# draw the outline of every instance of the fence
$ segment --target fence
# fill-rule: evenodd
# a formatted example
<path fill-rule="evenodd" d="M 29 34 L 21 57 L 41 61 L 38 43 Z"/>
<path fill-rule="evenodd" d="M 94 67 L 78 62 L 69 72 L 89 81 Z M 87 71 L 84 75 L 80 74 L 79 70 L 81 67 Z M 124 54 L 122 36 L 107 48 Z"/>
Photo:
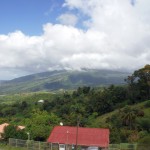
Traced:
<path fill-rule="evenodd" d="M 59 145 L 60 144 L 56 143 L 51 144 L 53 143 L 42 142 L 30 140 L 23 140 L 10 138 L 9 141 L 9 145 L 15 147 L 19 147 L 23 150 L 23 149 L 26 150 L 59 150 Z M 150 150 L 150 143 L 149 145 L 135 144 L 126 143 L 122 143 L 120 144 L 111 144 L 110 143 L 109 148 L 105 148 L 104 150 Z M 67 145 L 66 148 L 68 150 L 72 150 L 72 145 Z M 104 149 L 99 149 L 102 150 Z M 79 147 L 78 148 L 79 150 Z"/>
<path fill-rule="evenodd" d="M 59 145 L 58 144 L 54 144 L 50 143 L 37 141 L 29 140 L 23 140 L 10 138 L 9 141 L 9 145 L 15 147 L 19 147 L 23 149 L 34 150 L 57 150 L 59 149 Z"/>
<path fill-rule="evenodd" d="M 121 143 L 119 144 L 110 144 L 108 150 L 150 150 L 150 143 L 149 145 L 143 144 L 137 144 L 125 143 Z"/>
<path fill-rule="evenodd" d="M 109 150 L 137 150 L 137 144 L 136 144 L 122 143 L 120 144 L 110 144 L 109 146 Z"/>

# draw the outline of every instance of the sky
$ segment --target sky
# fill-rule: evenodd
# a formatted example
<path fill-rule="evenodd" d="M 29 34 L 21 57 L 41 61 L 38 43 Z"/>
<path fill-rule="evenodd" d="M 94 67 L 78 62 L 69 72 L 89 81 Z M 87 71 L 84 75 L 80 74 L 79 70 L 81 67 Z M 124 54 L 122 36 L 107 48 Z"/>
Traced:
<path fill-rule="evenodd" d="M 150 0 L 0 0 L 0 80 L 7 80 L 30 74 L 47 71 L 64 69 L 71 70 L 80 70 L 84 68 L 91 69 L 107 69 L 123 71 L 133 71 L 145 66 L 146 64 L 150 64 Z"/>

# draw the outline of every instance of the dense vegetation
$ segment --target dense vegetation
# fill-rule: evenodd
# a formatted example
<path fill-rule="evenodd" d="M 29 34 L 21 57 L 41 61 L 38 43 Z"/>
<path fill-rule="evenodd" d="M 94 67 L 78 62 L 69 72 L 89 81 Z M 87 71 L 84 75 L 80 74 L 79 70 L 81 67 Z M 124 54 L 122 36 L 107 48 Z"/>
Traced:
<path fill-rule="evenodd" d="M 30 132 L 30 138 L 36 140 L 45 141 L 49 135 L 50 131 L 55 125 L 59 125 L 61 121 L 66 125 L 77 125 L 77 117 L 80 122 L 80 126 L 87 127 L 102 127 L 109 128 L 111 133 L 110 138 L 110 143 L 131 142 L 138 142 L 145 143 L 150 141 L 150 74 L 150 65 L 146 65 L 145 67 L 136 71 L 130 76 L 128 76 L 125 80 L 128 84 L 124 86 L 116 86 L 112 85 L 108 87 L 100 88 L 93 88 L 86 86 L 77 88 L 77 90 L 71 91 L 64 91 L 61 93 L 41 93 L 25 94 L 5 96 L 0 97 L 0 123 L 9 122 L 12 126 L 23 125 L 27 126 L 24 132 Z M 21 134 L 16 134 L 16 128 L 11 127 L 8 130 L 6 126 L 6 132 L 3 136 L 6 141 L 10 137 L 27 139 L 27 134 L 19 133 Z M 11 129 L 15 132 L 13 133 L 15 134 L 7 135 Z M 42 99 L 44 102 L 38 101 Z"/>

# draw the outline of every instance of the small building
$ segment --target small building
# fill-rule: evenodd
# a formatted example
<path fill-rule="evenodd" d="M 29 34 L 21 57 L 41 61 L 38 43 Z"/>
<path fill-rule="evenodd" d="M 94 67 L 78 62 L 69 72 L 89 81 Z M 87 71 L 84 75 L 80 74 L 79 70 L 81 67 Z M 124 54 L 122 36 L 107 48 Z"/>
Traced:
<path fill-rule="evenodd" d="M 9 124 L 8 123 L 4 123 L 0 125 L 0 139 L 3 137 L 1 136 L 4 132 L 5 126 L 6 128 Z"/>
<path fill-rule="evenodd" d="M 21 125 L 17 126 L 17 130 L 21 130 L 25 129 L 25 126 L 19 126 Z"/>
<path fill-rule="evenodd" d="M 37 102 L 39 103 L 44 103 L 44 99 L 43 101 L 42 99 Z"/>
<path fill-rule="evenodd" d="M 0 139 L 2 139 L 2 136 L 1 136 L 4 132 L 5 127 L 9 126 L 9 124 L 8 123 L 4 123 L 0 125 Z M 19 126 L 21 125 L 17 126 L 17 130 L 21 130 L 25 129 L 25 126 Z"/>
<path fill-rule="evenodd" d="M 59 145 L 59 150 L 63 150 L 68 149 L 66 150 L 71 149 L 67 146 L 70 145 L 72 150 L 76 145 L 80 146 L 82 150 L 90 150 L 107 149 L 109 145 L 109 129 L 97 128 L 88 128 L 80 127 L 62 126 L 56 126 L 52 131 L 48 139 L 47 140 L 48 143 L 58 143 Z"/>

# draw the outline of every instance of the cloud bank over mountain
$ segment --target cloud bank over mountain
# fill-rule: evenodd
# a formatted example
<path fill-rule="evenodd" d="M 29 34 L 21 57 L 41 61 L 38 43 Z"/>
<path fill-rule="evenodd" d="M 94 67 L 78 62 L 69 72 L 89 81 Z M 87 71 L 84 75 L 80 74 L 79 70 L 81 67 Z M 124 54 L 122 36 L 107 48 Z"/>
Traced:
<path fill-rule="evenodd" d="M 113 69 L 117 70 L 124 69 L 128 69 L 132 70 L 141 67 L 150 62 L 150 0 L 138 0 L 134 1 L 128 0 L 66 0 L 61 7 L 65 7 L 67 11 L 56 18 L 59 24 L 49 23 L 43 24 L 43 33 L 39 36 L 30 36 L 26 35 L 20 30 L 15 31 L 6 35 L 0 35 L 0 69 L 3 73 L 7 70 L 8 74 L 12 74 L 12 78 L 18 76 L 22 73 L 23 74 L 59 69 L 79 69 L 83 68 L 96 69 Z"/>

